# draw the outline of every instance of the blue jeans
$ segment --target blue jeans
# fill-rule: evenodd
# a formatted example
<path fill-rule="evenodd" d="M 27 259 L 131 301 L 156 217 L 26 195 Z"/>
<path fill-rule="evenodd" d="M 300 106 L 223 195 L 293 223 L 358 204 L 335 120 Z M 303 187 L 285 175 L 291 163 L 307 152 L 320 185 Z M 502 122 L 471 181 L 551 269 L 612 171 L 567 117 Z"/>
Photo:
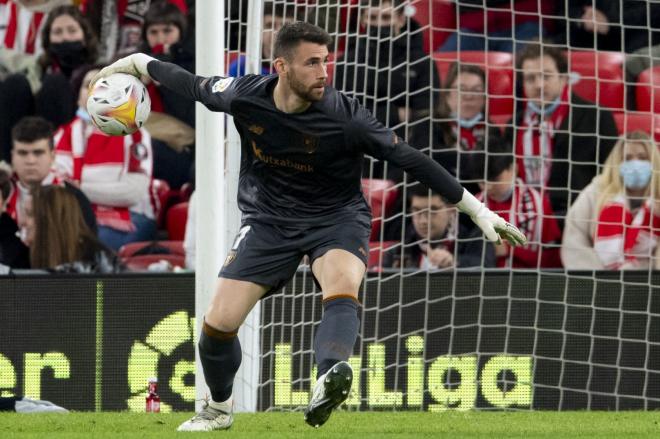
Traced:
<path fill-rule="evenodd" d="M 154 240 L 156 232 L 156 221 L 145 216 L 134 212 L 130 212 L 131 220 L 137 229 L 132 232 L 125 232 L 105 226 L 98 226 L 98 236 L 101 242 L 116 252 L 122 245 L 132 242 Z"/>
<path fill-rule="evenodd" d="M 482 51 L 486 50 L 486 42 L 488 46 L 487 51 L 512 52 L 520 50 L 527 42 L 537 40 L 544 34 L 538 22 L 528 22 L 520 25 L 515 28 L 498 32 L 490 33 L 487 38 L 484 35 L 478 34 L 471 30 L 463 28 L 451 35 L 438 50 L 440 52 L 451 52 L 458 51 L 460 41 L 460 50 L 465 51 Z M 513 31 L 514 36 L 510 35 Z"/>

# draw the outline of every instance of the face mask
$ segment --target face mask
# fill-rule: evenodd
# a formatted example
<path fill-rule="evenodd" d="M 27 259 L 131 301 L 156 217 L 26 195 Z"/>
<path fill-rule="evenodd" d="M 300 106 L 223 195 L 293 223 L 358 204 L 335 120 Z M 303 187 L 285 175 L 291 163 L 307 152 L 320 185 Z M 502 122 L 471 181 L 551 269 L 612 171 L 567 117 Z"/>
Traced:
<path fill-rule="evenodd" d="M 542 116 L 548 116 L 552 114 L 560 104 L 560 99 L 558 96 L 551 104 L 542 108 L 533 102 L 528 102 L 528 107 L 535 113 Z"/>
<path fill-rule="evenodd" d="M 59 43 L 51 44 L 49 50 L 60 65 L 65 70 L 72 70 L 84 63 L 87 55 L 87 48 L 84 46 L 82 41 L 66 41 Z"/>
<path fill-rule="evenodd" d="M 624 186 L 629 189 L 644 189 L 648 184 L 652 175 L 652 166 L 650 161 L 646 160 L 629 160 L 621 163 L 619 167 L 619 171 L 623 180 Z"/>
<path fill-rule="evenodd" d="M 88 123 L 91 122 L 91 117 L 88 112 L 83 108 L 81 107 L 80 106 L 76 112 L 76 116 L 77 116 L 84 121 Z"/>
<path fill-rule="evenodd" d="M 371 26 L 369 29 L 369 36 L 374 38 L 385 39 L 389 38 L 391 36 L 392 32 L 391 26 L 381 26 L 383 27 L 375 26 Z"/>
<path fill-rule="evenodd" d="M 483 113 L 479 113 L 473 117 L 469 119 L 460 119 L 459 117 L 458 122 L 457 122 L 460 127 L 470 129 L 472 128 L 479 123 L 483 118 Z"/>

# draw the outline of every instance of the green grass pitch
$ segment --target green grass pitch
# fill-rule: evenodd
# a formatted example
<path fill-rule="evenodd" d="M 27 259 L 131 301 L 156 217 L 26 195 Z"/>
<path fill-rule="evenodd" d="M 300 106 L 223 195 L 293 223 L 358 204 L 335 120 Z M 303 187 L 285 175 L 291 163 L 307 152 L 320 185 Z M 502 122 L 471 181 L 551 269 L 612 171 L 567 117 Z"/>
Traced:
<path fill-rule="evenodd" d="M 175 431 L 178 425 L 191 415 L 187 413 L 159 414 L 105 413 L 73 413 L 66 415 L 43 414 L 27 415 L 11 413 L 0 414 L 0 438 L 117 438 L 121 439 L 140 438 L 162 438 L 196 436 L 261 439 L 282 438 L 384 439 L 395 438 L 450 438 L 454 439 L 471 438 L 618 438 L 660 438 L 660 412 L 447 412 L 439 413 L 343 412 L 335 413 L 325 426 L 315 430 L 305 424 L 300 413 L 273 413 L 237 414 L 232 430 L 209 433 L 179 433 Z"/>

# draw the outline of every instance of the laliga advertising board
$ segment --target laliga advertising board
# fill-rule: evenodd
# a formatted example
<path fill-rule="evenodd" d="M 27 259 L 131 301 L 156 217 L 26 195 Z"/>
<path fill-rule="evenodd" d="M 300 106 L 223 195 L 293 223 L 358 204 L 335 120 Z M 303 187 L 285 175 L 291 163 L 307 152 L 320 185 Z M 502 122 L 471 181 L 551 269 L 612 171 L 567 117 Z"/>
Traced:
<path fill-rule="evenodd" d="M 87 102 L 87 110 L 95 126 L 108 135 L 127 135 L 133 133 L 142 127 L 148 118 L 151 107 L 151 102 L 146 87 L 139 79 L 131 75 L 116 73 L 97 81 L 91 89 Z"/>

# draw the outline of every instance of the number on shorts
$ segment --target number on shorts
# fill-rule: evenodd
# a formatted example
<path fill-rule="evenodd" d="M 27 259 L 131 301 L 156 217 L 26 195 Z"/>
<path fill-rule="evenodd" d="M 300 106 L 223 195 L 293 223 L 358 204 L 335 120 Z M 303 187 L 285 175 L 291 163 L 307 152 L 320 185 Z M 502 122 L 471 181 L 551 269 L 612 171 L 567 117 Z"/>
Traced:
<path fill-rule="evenodd" d="M 252 227 L 248 225 L 243 227 L 239 230 L 232 247 L 231 250 L 237 250 L 238 247 L 241 241 L 243 240 L 247 233 L 251 228 Z"/>

